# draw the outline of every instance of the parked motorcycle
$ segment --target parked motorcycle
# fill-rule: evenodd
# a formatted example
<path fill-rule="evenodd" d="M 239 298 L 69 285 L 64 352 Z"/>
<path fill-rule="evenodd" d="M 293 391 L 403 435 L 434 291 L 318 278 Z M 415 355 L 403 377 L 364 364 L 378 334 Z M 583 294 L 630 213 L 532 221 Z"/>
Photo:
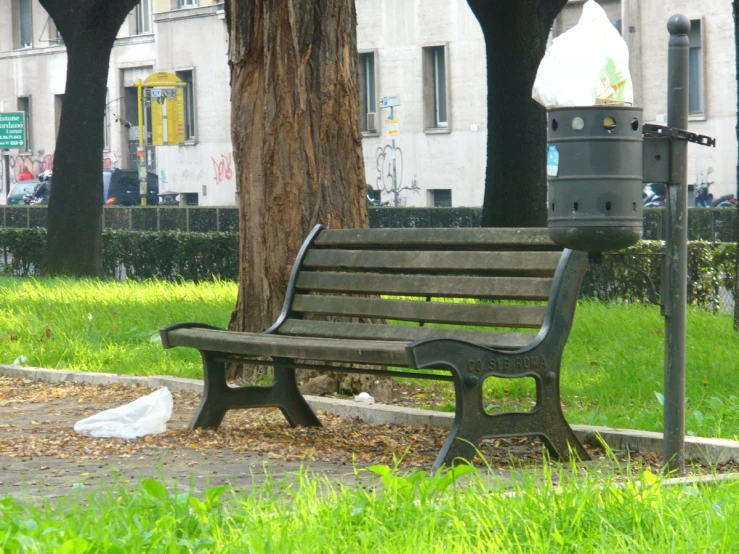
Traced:
<path fill-rule="evenodd" d="M 709 193 L 709 186 L 715 183 L 712 181 L 708 181 L 708 175 L 713 172 L 713 167 L 708 167 L 705 178 L 701 177 L 700 182 L 695 185 L 695 206 L 704 207 L 711 207 L 714 198 L 712 194 Z"/>
<path fill-rule="evenodd" d="M 666 185 L 662 183 L 649 183 L 644 186 L 642 195 L 644 207 L 666 207 Z"/>

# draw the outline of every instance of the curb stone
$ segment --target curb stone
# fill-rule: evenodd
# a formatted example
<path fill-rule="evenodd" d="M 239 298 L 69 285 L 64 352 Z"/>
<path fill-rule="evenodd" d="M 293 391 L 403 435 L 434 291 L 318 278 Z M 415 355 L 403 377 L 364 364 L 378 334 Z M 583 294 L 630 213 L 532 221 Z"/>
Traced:
<path fill-rule="evenodd" d="M 351 419 L 355 418 L 373 424 L 389 424 L 451 428 L 454 420 L 454 414 L 419 409 L 376 404 L 367 404 L 351 400 L 306 396 L 306 400 L 314 410 L 320 410 Z M 150 388 L 167 387 L 173 391 L 186 391 L 202 393 L 204 383 L 199 379 L 164 376 L 137 376 L 49 369 L 0 364 L 0 376 L 16 377 L 53 383 L 62 382 L 73 382 L 102 385 L 111 384 L 145 385 Z M 571 425 L 580 440 L 589 445 L 601 445 L 601 440 L 614 450 L 628 450 L 658 452 L 662 450 L 663 433 L 582 425 Z M 739 441 L 685 436 L 685 460 L 712 464 L 716 464 L 739 459 Z"/>

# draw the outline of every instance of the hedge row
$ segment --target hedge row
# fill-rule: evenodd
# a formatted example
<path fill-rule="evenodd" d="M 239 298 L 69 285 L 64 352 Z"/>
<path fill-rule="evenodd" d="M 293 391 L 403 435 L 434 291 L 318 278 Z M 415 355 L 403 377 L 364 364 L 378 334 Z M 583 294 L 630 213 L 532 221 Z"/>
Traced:
<path fill-rule="evenodd" d="M 605 253 L 601 263 L 591 263 L 585 277 L 582 290 L 584 296 L 610 301 L 623 300 L 638 302 L 658 302 L 662 294 L 662 263 L 664 256 L 664 243 L 660 241 L 641 241 L 636 245 L 618 253 Z M 689 302 L 716 309 L 721 303 L 721 289 L 733 293 L 736 279 L 736 243 L 712 243 L 704 241 L 693 241 L 688 243 L 688 298 Z"/>
<path fill-rule="evenodd" d="M 110 206 L 103 209 L 103 228 L 124 231 L 139 231 L 224 232 L 239 231 L 238 209 L 234 207 L 128 207 Z M 369 212 L 370 227 L 375 228 L 417 227 L 428 228 L 451 227 L 480 227 L 482 220 L 482 207 L 443 208 L 393 207 L 370 207 Z M 736 242 L 739 213 L 737 209 L 690 207 L 688 221 L 688 235 L 690 240 L 703 240 L 725 242 Z M 47 217 L 45 206 L 0 206 L 0 227 L 26 228 L 31 227 L 46 227 Z M 667 211 L 663 208 L 649 208 L 644 210 L 644 238 L 648 240 L 663 240 L 665 236 Z"/>
<path fill-rule="evenodd" d="M 103 259 L 105 275 L 109 277 L 143 280 L 150 278 L 197 281 L 217 278 L 238 280 L 239 258 L 238 232 L 187 233 L 176 231 L 149 232 L 105 230 L 103 234 Z M 605 254 L 602 263 L 591 263 L 581 292 L 584 296 L 611 301 L 620 300 L 639 302 L 657 301 L 661 292 L 662 276 L 661 272 L 664 244 L 659 241 L 643 241 L 622 252 Z M 719 306 L 721 288 L 733 292 L 736 278 L 736 245 L 732 243 L 711 243 L 703 241 L 689 242 L 688 300 L 703 306 Z M 16 275 L 38 275 L 43 255 L 46 230 L 42 228 L 0 228 L 0 248 L 4 256 L 4 273 Z"/>
<path fill-rule="evenodd" d="M 239 265 L 239 241 L 237 232 L 184 233 L 177 231 L 149 232 L 105 230 L 103 234 L 103 264 L 105 276 L 117 278 L 123 277 L 141 281 L 150 278 L 197 281 L 215 278 L 237 280 Z M 26 229 L 6 228 L 0 230 L 0 247 L 4 254 L 4 273 L 15 275 L 39 275 L 45 242 L 46 230 L 42 228 L 30 228 Z"/>

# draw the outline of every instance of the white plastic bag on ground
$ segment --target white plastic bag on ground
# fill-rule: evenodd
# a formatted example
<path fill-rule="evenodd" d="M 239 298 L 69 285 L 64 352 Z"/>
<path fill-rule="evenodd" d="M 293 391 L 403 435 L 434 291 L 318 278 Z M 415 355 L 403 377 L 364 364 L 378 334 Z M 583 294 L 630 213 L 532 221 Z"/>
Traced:
<path fill-rule="evenodd" d="M 366 392 L 361 392 L 354 398 L 356 402 L 361 402 L 369 404 L 373 404 L 375 403 L 375 399 L 370 395 Z"/>
<path fill-rule="evenodd" d="M 629 53 L 626 43 L 608 18 L 602 7 L 593 0 L 588 0 L 583 6 L 582 14 L 578 24 L 553 40 L 538 69 L 531 96 L 546 108 L 584 106 L 613 102 L 633 104 L 633 85 L 629 70 Z"/>
<path fill-rule="evenodd" d="M 166 431 L 166 423 L 171 418 L 173 407 L 173 400 L 170 392 L 166 386 L 128 404 L 104 411 L 79 421 L 73 426 L 76 432 L 83 435 L 99 438 L 115 438 L 132 439 Z"/>

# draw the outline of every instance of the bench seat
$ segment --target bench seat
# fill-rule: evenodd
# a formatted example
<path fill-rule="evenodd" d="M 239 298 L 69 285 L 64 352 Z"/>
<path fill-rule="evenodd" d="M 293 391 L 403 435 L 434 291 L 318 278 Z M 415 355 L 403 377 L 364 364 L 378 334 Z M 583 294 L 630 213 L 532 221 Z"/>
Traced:
<path fill-rule="evenodd" d="M 452 463 L 458 458 L 470 459 L 482 439 L 523 435 L 539 435 L 554 457 L 567 459 L 572 451 L 582 458 L 589 457 L 562 415 L 559 390 L 561 356 L 571 329 L 581 283 L 587 264 L 587 253 L 559 249 L 548 237 L 545 229 L 385 229 L 329 230 L 317 225 L 303 245 L 293 266 L 282 312 L 272 326 L 262 333 L 235 332 L 196 322 L 176 323 L 160 330 L 163 347 L 196 347 L 203 357 L 205 391 L 192 427 L 218 427 L 228 409 L 269 406 L 279 407 L 292 425 L 320 425 L 298 388 L 294 370 L 303 368 L 453 381 L 456 398 L 455 425 L 434 466 Z M 483 408 L 482 393 L 485 380 L 491 377 L 535 379 L 537 403 L 532 412 L 489 414 Z M 225 380 L 225 366 L 231 363 L 264 364 L 274 368 L 274 382 L 271 386 L 229 387 Z"/>

